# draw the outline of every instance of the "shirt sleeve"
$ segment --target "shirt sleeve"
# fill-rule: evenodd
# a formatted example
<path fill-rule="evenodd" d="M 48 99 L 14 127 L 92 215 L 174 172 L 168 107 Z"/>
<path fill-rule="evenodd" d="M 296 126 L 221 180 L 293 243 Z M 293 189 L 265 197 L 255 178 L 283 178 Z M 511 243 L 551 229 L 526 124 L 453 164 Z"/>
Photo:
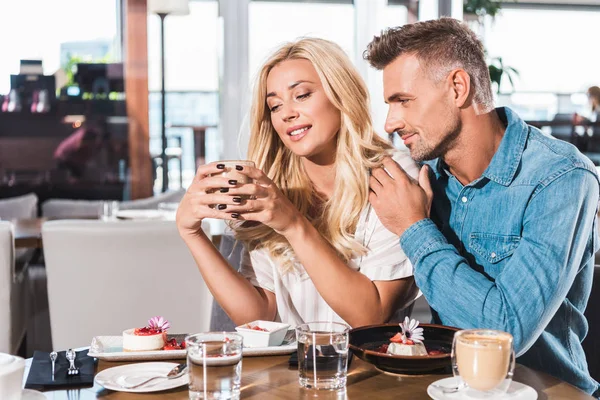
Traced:
<path fill-rule="evenodd" d="M 240 270 L 240 274 L 248 280 L 253 286 L 262 288 L 275 293 L 275 288 L 273 270 L 273 266 L 267 251 L 263 250 L 254 250 L 250 252 L 245 248 L 242 255 Z"/>
<path fill-rule="evenodd" d="M 368 249 L 368 253 L 361 258 L 359 264 L 359 271 L 373 281 L 379 280 L 386 281 L 400 279 L 412 276 L 413 272 L 412 264 L 400 246 L 400 241 L 397 235 L 387 230 L 380 221 L 373 209 L 369 210 L 365 239 L 364 237 L 364 244 Z"/>
<path fill-rule="evenodd" d="M 575 169 L 560 176 L 538 190 L 532 197 L 523 217 L 522 237 L 519 245 L 494 282 L 469 266 L 467 260 L 460 255 L 455 247 L 450 244 L 430 219 L 422 220 L 412 225 L 401 237 L 402 246 L 415 266 L 415 280 L 433 309 L 437 311 L 444 324 L 465 328 L 484 327 L 506 331 L 513 335 L 515 352 L 519 356 L 528 350 L 539 337 L 566 297 L 585 255 L 586 248 L 591 240 L 596 239 L 594 224 L 598 201 L 598 181 L 591 172 L 583 169 Z"/>
<path fill-rule="evenodd" d="M 401 247 L 399 237 L 385 228 L 372 208 L 369 210 L 364 241 L 364 245 L 368 248 L 368 253 L 361 258 L 359 267 L 360 271 L 372 281 L 387 281 L 405 278 L 413 275 L 413 266 Z M 413 160 L 407 151 L 397 150 L 393 153 L 392 157 L 404 170 L 408 174 L 413 178 L 417 178 L 419 173 L 419 167 Z"/>

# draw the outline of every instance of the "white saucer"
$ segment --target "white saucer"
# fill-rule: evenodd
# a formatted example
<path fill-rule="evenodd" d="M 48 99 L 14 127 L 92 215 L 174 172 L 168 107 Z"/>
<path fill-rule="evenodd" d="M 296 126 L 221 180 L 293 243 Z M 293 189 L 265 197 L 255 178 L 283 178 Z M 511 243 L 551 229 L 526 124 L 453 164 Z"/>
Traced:
<path fill-rule="evenodd" d="M 428 386 L 427 392 L 430 397 L 435 400 L 473 400 L 475 397 L 468 396 L 464 390 L 453 393 L 446 394 L 432 385 L 436 385 L 450 388 L 457 387 L 459 380 L 455 377 L 442 379 L 437 381 Z M 531 387 L 519 382 L 512 381 L 506 394 L 502 396 L 495 397 L 494 400 L 508 399 L 513 400 L 536 400 L 538 396 L 537 392 Z"/>
<path fill-rule="evenodd" d="M 33 390 L 27 389 L 23 389 L 22 391 L 22 395 L 21 400 L 46 400 L 46 396 L 41 392 Z"/>
<path fill-rule="evenodd" d="M 165 375 L 173 368 L 178 365 L 177 363 L 165 362 L 149 362 L 145 363 L 130 364 L 109 368 L 98 373 L 95 378 L 95 382 L 107 389 L 118 391 L 138 393 L 152 392 L 166 390 L 189 384 L 189 378 L 187 374 L 175 379 L 156 379 L 134 389 L 128 389 L 121 386 L 123 384 L 131 385 L 142 381 L 148 378 L 159 375 Z"/>

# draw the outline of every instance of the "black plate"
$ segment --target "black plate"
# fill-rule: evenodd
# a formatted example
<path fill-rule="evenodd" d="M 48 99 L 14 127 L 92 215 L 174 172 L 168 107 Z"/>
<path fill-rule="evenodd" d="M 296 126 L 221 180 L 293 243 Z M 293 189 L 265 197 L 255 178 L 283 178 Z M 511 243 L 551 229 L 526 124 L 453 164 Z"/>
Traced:
<path fill-rule="evenodd" d="M 403 356 L 384 354 L 376 350 L 383 344 L 390 344 L 389 339 L 402 330 L 398 323 L 382 324 L 355 328 L 350 331 L 350 347 L 356 356 L 365 361 L 384 371 L 401 374 L 416 375 L 439 372 L 443 370 L 447 373 L 451 373 L 449 368 L 451 364 L 451 351 L 454 334 L 459 328 L 430 324 L 419 324 L 424 330 L 424 344 L 427 350 L 441 350 L 445 354 L 422 356 Z"/>

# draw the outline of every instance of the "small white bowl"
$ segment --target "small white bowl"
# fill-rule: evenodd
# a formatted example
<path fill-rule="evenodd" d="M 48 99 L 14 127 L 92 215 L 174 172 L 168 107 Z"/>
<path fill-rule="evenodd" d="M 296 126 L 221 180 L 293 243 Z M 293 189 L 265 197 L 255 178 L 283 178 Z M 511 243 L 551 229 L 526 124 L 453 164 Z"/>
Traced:
<path fill-rule="evenodd" d="M 257 320 L 235 327 L 236 331 L 244 337 L 243 343 L 245 347 L 264 347 L 279 346 L 281 345 L 290 325 L 277 322 Z M 250 327 L 258 327 L 262 329 L 266 329 L 266 331 L 253 329 Z"/>

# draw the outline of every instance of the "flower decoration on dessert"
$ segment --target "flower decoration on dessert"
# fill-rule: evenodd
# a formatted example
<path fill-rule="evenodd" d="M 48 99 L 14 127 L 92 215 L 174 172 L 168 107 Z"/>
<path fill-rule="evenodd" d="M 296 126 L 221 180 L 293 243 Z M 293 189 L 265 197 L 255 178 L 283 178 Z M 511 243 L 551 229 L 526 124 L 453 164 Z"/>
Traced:
<path fill-rule="evenodd" d="M 148 322 L 148 327 L 154 330 L 163 332 L 169 329 L 170 327 L 170 323 L 165 319 L 161 316 L 156 316 L 151 318 Z"/>
<path fill-rule="evenodd" d="M 401 337 L 402 343 L 406 344 L 421 343 L 424 339 L 423 332 L 423 328 L 419 327 L 419 321 L 412 319 L 409 320 L 409 317 L 405 317 L 405 321 L 399 324 L 401 328 L 402 332 Z"/>

